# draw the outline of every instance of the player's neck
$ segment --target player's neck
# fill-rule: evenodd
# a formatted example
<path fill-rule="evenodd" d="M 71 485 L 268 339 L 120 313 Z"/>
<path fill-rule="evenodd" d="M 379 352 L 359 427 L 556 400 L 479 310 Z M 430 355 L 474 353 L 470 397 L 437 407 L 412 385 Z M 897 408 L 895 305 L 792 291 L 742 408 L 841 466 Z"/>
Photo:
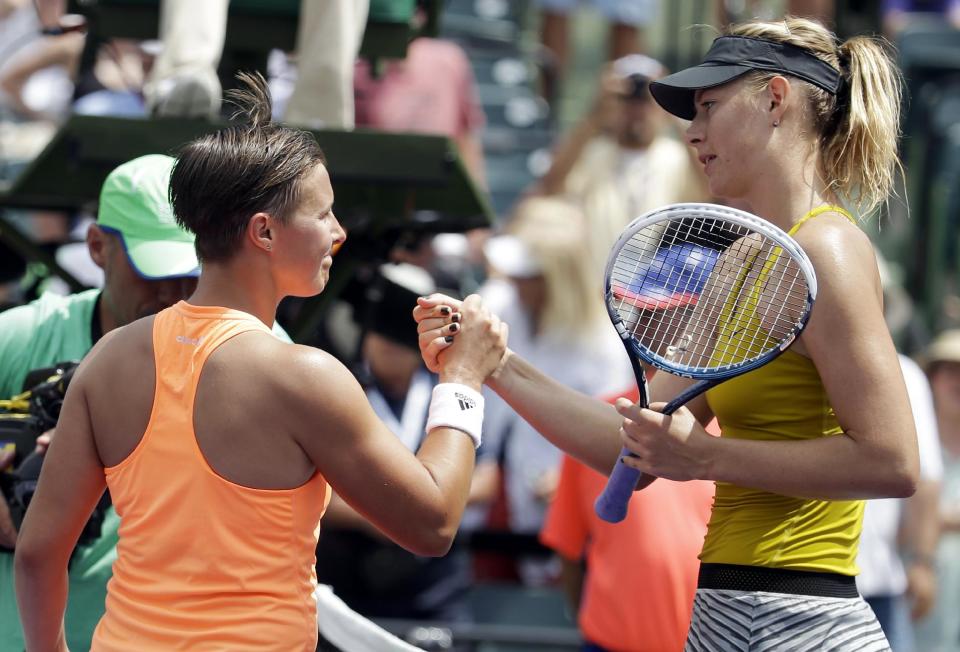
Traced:
<path fill-rule="evenodd" d="M 271 285 L 269 275 L 258 275 L 237 265 L 235 260 L 222 263 L 205 263 L 195 292 L 187 301 L 193 305 L 208 306 L 218 306 L 238 310 L 253 315 L 269 326 L 274 323 L 278 301 Z"/>
<path fill-rule="evenodd" d="M 755 190 L 746 200 L 754 213 L 761 216 L 787 231 L 810 211 L 819 206 L 836 203 L 836 199 L 817 176 L 815 168 L 812 164 L 802 166 L 796 170 L 784 170 L 782 174 L 765 176 L 763 184 L 758 184 Z"/>

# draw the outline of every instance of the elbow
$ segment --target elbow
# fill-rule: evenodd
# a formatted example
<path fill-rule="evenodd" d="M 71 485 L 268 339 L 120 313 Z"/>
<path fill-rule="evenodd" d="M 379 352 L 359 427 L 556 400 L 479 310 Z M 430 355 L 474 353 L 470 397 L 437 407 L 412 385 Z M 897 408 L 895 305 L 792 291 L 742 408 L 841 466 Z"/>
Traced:
<path fill-rule="evenodd" d="M 454 539 L 454 534 L 447 535 L 443 533 L 438 532 L 428 540 L 424 540 L 422 544 L 415 554 L 425 557 L 442 557 L 446 555 L 452 546 Z"/>
<path fill-rule="evenodd" d="M 916 492 L 919 481 L 919 464 L 903 463 L 891 474 L 889 490 L 889 497 L 898 498 L 907 498 L 912 496 Z"/>
<path fill-rule="evenodd" d="M 409 548 L 411 552 L 420 556 L 427 557 L 441 557 L 446 555 L 451 548 L 457 532 L 457 527 L 447 525 L 439 527 L 429 528 L 423 531 L 418 539 L 415 543 L 415 547 Z"/>
<path fill-rule="evenodd" d="M 419 525 L 403 546 L 412 553 L 424 557 L 442 557 L 448 553 L 456 536 L 458 528 L 458 522 L 438 514 L 432 519 Z"/>
<path fill-rule="evenodd" d="M 879 494 L 876 498 L 908 498 L 916 492 L 920 477 L 918 454 L 914 451 L 910 453 L 891 454 L 887 463 L 877 467 L 885 470 L 877 476 Z"/>
<path fill-rule="evenodd" d="M 14 550 L 14 572 L 17 583 L 30 584 L 31 580 L 44 565 L 49 562 L 49 557 L 21 537 Z"/>

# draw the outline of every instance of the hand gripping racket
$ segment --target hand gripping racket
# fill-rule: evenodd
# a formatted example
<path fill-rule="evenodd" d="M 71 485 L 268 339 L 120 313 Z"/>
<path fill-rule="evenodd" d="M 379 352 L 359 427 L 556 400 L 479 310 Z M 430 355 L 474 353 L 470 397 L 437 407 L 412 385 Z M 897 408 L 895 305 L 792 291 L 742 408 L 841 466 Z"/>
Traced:
<path fill-rule="evenodd" d="M 788 348 L 806 325 L 816 294 L 816 280 L 812 264 L 797 243 L 786 233 L 768 221 L 743 211 L 711 204 L 675 204 L 646 213 L 632 222 L 619 238 L 610 255 L 606 270 L 606 302 L 609 315 L 629 354 L 639 388 L 641 407 L 649 407 L 649 394 L 642 364 L 697 381 L 666 405 L 662 412 L 668 415 L 718 383 L 766 364 Z M 607 522 L 619 522 L 626 516 L 629 499 L 642 474 L 618 460 L 605 488 L 594 504 L 597 515 Z M 632 453 L 624 447 L 621 457 Z"/>

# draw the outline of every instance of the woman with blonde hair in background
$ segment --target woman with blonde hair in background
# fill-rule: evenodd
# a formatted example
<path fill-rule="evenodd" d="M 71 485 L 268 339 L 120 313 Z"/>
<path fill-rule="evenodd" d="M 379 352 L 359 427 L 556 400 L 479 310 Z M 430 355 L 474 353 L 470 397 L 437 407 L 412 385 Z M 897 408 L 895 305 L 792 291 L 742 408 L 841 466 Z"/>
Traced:
<path fill-rule="evenodd" d="M 511 330 L 511 346 L 557 381 L 591 395 L 604 396 L 621 392 L 634 383 L 629 362 L 607 318 L 602 299 L 602 281 L 585 246 L 585 219 L 578 206 L 561 198 L 534 196 L 519 203 L 501 235 L 490 238 L 484 249 L 493 277 L 480 291 L 491 311 L 498 312 Z M 510 530 L 531 534 L 538 533 L 558 478 L 561 453 L 493 394 L 488 399 L 485 436 L 492 440 L 502 438 L 504 473 Z M 550 579 L 555 568 L 527 561 L 520 564 L 521 577 L 529 584 L 540 584 Z"/>

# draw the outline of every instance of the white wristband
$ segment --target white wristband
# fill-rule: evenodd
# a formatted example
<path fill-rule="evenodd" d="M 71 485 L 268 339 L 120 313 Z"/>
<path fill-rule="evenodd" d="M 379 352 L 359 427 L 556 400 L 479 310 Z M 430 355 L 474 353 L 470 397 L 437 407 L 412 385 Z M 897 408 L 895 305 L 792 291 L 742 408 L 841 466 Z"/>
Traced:
<path fill-rule="evenodd" d="M 471 437 L 477 449 L 480 445 L 483 418 L 484 400 L 480 393 L 465 385 L 456 383 L 440 383 L 434 387 L 426 427 L 427 434 L 435 427 L 448 427 L 462 431 Z"/>

